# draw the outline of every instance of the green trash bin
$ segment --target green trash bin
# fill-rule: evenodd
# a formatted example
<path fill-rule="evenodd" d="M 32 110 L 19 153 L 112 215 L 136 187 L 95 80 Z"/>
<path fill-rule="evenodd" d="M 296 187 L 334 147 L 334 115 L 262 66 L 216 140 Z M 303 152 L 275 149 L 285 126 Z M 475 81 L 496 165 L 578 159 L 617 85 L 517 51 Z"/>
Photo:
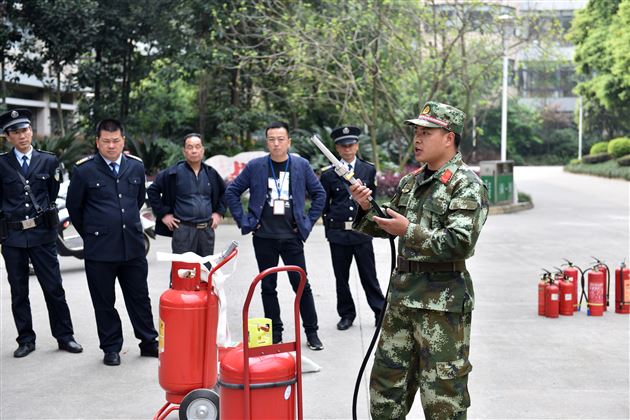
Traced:
<path fill-rule="evenodd" d="M 490 204 L 507 204 L 512 203 L 514 194 L 513 168 L 514 162 L 510 160 L 506 161 L 480 161 L 480 177 L 488 189 L 489 200 Z"/>

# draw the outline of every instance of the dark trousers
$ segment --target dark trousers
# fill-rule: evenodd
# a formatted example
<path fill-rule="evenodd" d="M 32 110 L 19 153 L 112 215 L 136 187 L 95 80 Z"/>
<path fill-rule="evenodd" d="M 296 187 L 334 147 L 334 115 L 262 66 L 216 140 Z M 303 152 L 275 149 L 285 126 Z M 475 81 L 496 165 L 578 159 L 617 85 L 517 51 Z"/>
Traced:
<path fill-rule="evenodd" d="M 187 252 L 193 252 L 201 256 L 205 256 L 212 255 L 214 252 L 215 232 L 210 226 L 203 229 L 198 229 L 193 226 L 182 224 L 180 224 L 178 228 L 173 231 L 172 244 L 172 253 L 181 254 Z"/>
<path fill-rule="evenodd" d="M 266 269 L 277 266 L 281 256 L 284 265 L 296 265 L 306 271 L 303 243 L 299 238 L 289 239 L 276 239 L 262 238 L 253 236 L 253 244 L 260 273 Z M 261 292 L 265 317 L 272 319 L 272 329 L 275 337 L 279 337 L 283 330 L 283 324 L 280 315 L 280 308 L 277 296 L 277 274 L 273 274 L 264 278 L 261 282 Z M 318 320 L 310 284 L 307 280 L 300 302 L 300 311 L 303 325 L 306 335 L 314 333 L 318 330 Z M 289 272 L 288 274 L 291 285 L 294 291 L 298 289 L 300 277 L 297 272 Z"/>
<path fill-rule="evenodd" d="M 147 278 L 148 269 L 146 258 L 143 256 L 129 261 L 115 262 L 106 262 L 90 260 L 85 260 L 85 267 L 89 290 L 94 308 L 100 347 L 105 352 L 118 352 L 122 349 L 123 340 L 121 320 L 115 306 L 115 280 L 117 277 L 123 294 L 127 311 L 134 331 L 135 337 L 141 340 L 140 348 L 150 348 L 155 341 L 158 335 L 154 327 L 150 298 L 148 293 Z"/>
<path fill-rule="evenodd" d="M 12 304 L 12 311 L 18 334 L 16 341 L 20 344 L 35 342 L 36 335 L 33 329 L 29 295 L 29 257 L 33 265 L 38 280 L 42 289 L 48 312 L 51 331 L 53 336 L 60 341 L 66 341 L 73 338 L 73 328 L 69 309 L 65 297 L 55 243 L 51 242 L 42 245 L 25 248 L 14 247 L 3 245 L 2 252 L 6 265 L 11 292 Z"/>
<path fill-rule="evenodd" d="M 370 241 L 354 245 L 342 245 L 334 243 L 329 243 L 331 252 L 333 268 L 336 280 L 337 304 L 337 311 L 340 317 L 354 320 L 356 316 L 356 311 L 349 285 L 349 274 L 353 256 L 355 259 L 361 283 L 367 298 L 368 304 L 378 319 L 384 304 L 384 298 L 376 275 L 375 260 L 372 243 Z"/>

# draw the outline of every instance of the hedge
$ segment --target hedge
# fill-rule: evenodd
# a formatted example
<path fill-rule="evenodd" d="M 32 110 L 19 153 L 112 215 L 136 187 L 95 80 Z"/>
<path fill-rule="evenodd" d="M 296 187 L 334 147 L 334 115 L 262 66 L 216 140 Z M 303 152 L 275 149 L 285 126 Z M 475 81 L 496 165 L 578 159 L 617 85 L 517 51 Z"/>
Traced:
<path fill-rule="evenodd" d="M 628 154 L 624 156 L 617 159 L 616 161 L 619 166 L 630 166 L 630 154 Z"/>
<path fill-rule="evenodd" d="M 590 149 L 589 155 L 593 155 L 603 153 L 607 153 L 608 151 L 608 141 L 601 141 L 603 142 L 598 142 L 593 144 Z"/>
<path fill-rule="evenodd" d="M 586 174 L 611 178 L 618 178 L 628 180 L 630 181 L 630 167 L 626 166 L 620 166 L 616 160 L 610 160 L 606 162 L 594 164 L 586 164 L 568 165 L 563 168 L 569 172 Z"/>
<path fill-rule="evenodd" d="M 630 138 L 625 137 L 621 137 L 612 140 L 609 142 L 607 152 L 613 156 L 613 157 L 618 158 L 630 154 Z"/>

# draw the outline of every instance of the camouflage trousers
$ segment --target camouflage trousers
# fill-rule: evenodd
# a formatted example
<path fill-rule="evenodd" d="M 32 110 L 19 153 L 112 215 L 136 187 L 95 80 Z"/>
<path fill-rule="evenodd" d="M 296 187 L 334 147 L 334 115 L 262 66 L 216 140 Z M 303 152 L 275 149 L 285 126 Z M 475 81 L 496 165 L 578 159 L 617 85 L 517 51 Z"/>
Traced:
<path fill-rule="evenodd" d="M 401 305 L 395 305 L 387 308 L 370 378 L 370 399 L 371 415 L 373 419 L 404 419 L 411 408 L 416 393 L 419 388 L 424 412 L 426 419 L 465 419 L 467 407 L 471 404 L 467 387 L 468 375 L 472 368 L 468 359 L 471 321 L 471 313 L 453 313 L 406 307 Z"/>

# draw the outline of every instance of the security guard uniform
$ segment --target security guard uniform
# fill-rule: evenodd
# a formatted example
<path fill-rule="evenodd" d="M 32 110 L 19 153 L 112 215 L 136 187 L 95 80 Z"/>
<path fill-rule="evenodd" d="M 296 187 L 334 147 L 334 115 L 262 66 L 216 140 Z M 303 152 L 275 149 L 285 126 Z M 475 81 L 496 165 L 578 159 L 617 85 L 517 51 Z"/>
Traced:
<path fill-rule="evenodd" d="M 320 181 L 326 193 L 326 202 L 323 214 L 326 238 L 329 242 L 333 268 L 336 280 L 337 304 L 337 311 L 342 320 L 338 326 L 339 329 L 346 329 L 356 317 L 356 311 L 349 285 L 349 274 L 354 255 L 362 286 L 365 292 L 368 303 L 377 320 L 384 304 L 384 297 L 377 278 L 375 266 L 375 260 L 371 236 L 352 230 L 352 225 L 357 215 L 358 205 L 352 198 L 348 189 L 348 184 L 335 173 L 331 166 L 324 168 Z M 356 157 L 353 169 L 355 179 L 359 179 L 375 193 L 376 188 L 375 181 L 376 171 L 373 164 Z M 342 128 L 337 136 L 337 129 L 331 134 L 338 144 L 344 141 L 342 137 L 344 133 Z M 344 328 L 343 324 L 344 320 L 349 321 Z M 356 143 L 358 132 L 353 138 Z"/>
<path fill-rule="evenodd" d="M 158 335 L 154 327 L 147 282 L 148 271 L 142 227 L 139 211 L 145 200 L 145 176 L 143 162 L 137 157 L 123 154 L 118 174 L 111 169 L 99 153 L 78 161 L 73 172 L 67 196 L 67 207 L 73 224 L 83 239 L 86 275 L 95 313 L 101 349 L 106 353 L 120 352 L 123 341 L 121 321 L 115 306 L 115 279 L 118 278 L 135 335 L 141 341 L 140 348 L 152 348 Z"/>
<path fill-rule="evenodd" d="M 34 149 L 31 145 L 30 151 L 23 155 L 14 148 L 8 152 L 0 154 L 0 193 L 2 234 L 0 238 L 11 290 L 13 316 L 18 332 L 17 342 L 21 346 L 27 344 L 32 347 L 30 351 L 15 357 L 22 357 L 34 349 L 36 335 L 33 329 L 29 295 L 29 258 L 32 263 L 46 301 L 52 335 L 62 344 L 73 341 L 73 326 L 62 283 L 55 241 L 57 237 L 56 225 L 45 217 L 52 212 L 55 216 L 57 211 L 52 209 L 58 193 L 61 174 L 59 161 L 53 153 Z M 30 126 L 30 110 L 13 110 L 0 117 L 4 131 Z M 30 161 L 24 171 L 18 161 L 18 155 L 26 156 L 26 161 L 30 152 Z M 79 345 L 74 352 L 80 352 Z"/>

